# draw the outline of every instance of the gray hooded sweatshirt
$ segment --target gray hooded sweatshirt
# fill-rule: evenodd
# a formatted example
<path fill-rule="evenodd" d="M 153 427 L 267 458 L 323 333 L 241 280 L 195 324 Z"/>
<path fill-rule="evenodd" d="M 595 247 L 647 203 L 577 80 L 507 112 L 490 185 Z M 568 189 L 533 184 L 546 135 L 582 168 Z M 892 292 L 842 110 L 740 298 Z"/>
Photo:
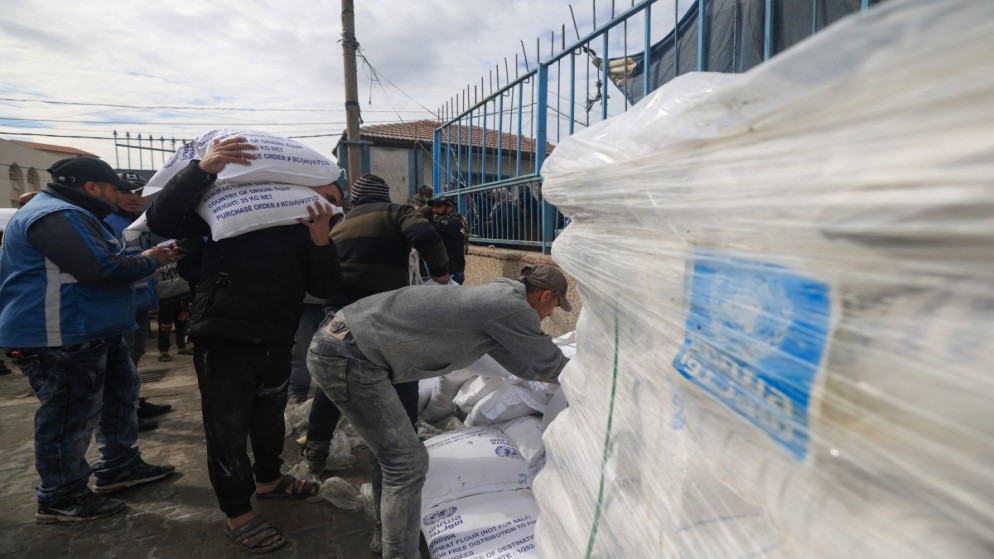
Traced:
<path fill-rule="evenodd" d="M 511 373 L 526 380 L 554 381 L 568 361 L 549 336 L 541 330 L 537 312 L 527 303 L 524 283 L 503 277 L 486 285 L 457 287 L 412 286 L 364 298 L 344 308 L 342 313 L 359 348 L 369 361 L 391 371 L 392 383 L 397 383 L 437 377 L 471 364 L 487 353 Z"/>

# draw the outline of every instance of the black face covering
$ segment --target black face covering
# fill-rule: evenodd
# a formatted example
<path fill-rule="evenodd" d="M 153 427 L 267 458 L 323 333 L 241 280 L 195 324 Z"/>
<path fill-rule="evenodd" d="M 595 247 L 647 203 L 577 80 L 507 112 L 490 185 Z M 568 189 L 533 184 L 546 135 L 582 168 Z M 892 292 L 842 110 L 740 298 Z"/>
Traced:
<path fill-rule="evenodd" d="M 102 220 L 116 210 L 115 206 L 105 201 L 87 194 L 80 189 L 74 188 L 56 183 L 48 183 L 44 190 L 48 193 L 79 206 L 95 215 Z"/>

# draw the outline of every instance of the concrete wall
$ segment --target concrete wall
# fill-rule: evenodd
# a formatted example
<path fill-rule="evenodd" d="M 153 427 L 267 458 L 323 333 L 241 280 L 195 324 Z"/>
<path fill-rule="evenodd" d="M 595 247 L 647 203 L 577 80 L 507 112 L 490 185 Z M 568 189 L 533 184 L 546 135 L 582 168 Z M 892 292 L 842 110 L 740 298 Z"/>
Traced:
<path fill-rule="evenodd" d="M 549 256 L 533 252 L 471 246 L 467 261 L 465 273 L 465 284 L 470 285 L 477 285 L 486 283 L 500 277 L 518 278 L 522 266 L 540 263 L 555 264 Z M 551 316 L 542 322 L 543 330 L 554 337 L 575 330 L 581 306 L 574 280 L 566 273 L 569 286 L 568 299 L 573 310 L 567 313 L 558 307 Z"/>
<path fill-rule="evenodd" d="M 370 151 L 370 172 L 383 178 L 390 187 L 391 200 L 396 203 L 406 203 L 410 197 L 409 158 L 409 150 L 404 148 L 372 147 Z"/>
<path fill-rule="evenodd" d="M 71 156 L 67 154 L 51 153 L 18 145 L 0 138 L 0 207 L 16 207 L 17 198 L 25 192 L 41 190 L 51 178 L 50 174 L 45 170 L 55 162 Z"/>

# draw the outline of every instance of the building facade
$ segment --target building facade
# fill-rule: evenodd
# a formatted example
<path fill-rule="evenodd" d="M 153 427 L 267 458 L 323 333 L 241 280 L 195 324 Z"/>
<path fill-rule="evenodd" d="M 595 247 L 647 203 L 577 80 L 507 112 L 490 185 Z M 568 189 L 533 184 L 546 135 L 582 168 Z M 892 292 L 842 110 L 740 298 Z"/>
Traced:
<path fill-rule="evenodd" d="M 56 161 L 75 156 L 99 157 L 91 153 L 71 147 L 4 139 L 0 138 L 0 207 L 15 208 L 18 199 L 25 192 L 40 191 L 51 178 L 47 170 Z"/>
<path fill-rule="evenodd" d="M 408 122 L 365 126 L 360 129 L 360 147 L 362 154 L 362 169 L 353 174 L 373 173 L 383 178 L 390 187 L 391 199 L 395 202 L 402 203 L 409 199 L 421 184 L 433 185 L 432 150 L 435 130 L 442 124 L 432 119 Z M 440 191 L 444 192 L 470 183 L 469 177 L 481 174 L 489 178 L 513 176 L 515 167 L 519 166 L 517 150 L 519 140 L 516 135 L 504 133 L 498 143 L 498 134 L 492 130 L 487 135 L 482 127 L 471 127 L 475 136 L 470 134 L 470 127 L 463 127 L 461 135 L 442 138 L 445 149 L 450 153 L 448 173 L 443 173 L 449 180 L 440 179 Z M 480 157 L 476 161 L 455 155 L 460 144 L 465 150 L 471 145 L 481 150 L 483 137 L 487 137 L 486 148 L 491 157 L 481 163 Z M 526 167 L 534 168 L 534 140 L 525 137 L 521 146 L 521 156 Z M 344 135 L 334 150 L 342 168 L 348 168 L 347 146 Z"/>

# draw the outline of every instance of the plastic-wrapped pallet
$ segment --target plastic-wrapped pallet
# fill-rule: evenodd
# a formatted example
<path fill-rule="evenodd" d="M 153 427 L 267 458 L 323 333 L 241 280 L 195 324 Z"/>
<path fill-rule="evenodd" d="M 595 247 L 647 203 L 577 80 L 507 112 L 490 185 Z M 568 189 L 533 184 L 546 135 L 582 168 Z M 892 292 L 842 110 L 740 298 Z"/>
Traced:
<path fill-rule="evenodd" d="M 626 113 L 582 131 L 559 144 L 545 166 L 543 193 L 573 220 L 553 247 L 553 258 L 575 278 L 584 304 L 577 326 L 577 354 L 560 379 L 570 405 L 545 431 L 546 464 L 532 486 L 541 511 L 535 538 L 542 557 L 994 557 L 994 301 L 994 122 L 994 3 L 980 0 L 892 1 L 837 24 L 743 75 L 687 74 L 669 83 Z"/>

